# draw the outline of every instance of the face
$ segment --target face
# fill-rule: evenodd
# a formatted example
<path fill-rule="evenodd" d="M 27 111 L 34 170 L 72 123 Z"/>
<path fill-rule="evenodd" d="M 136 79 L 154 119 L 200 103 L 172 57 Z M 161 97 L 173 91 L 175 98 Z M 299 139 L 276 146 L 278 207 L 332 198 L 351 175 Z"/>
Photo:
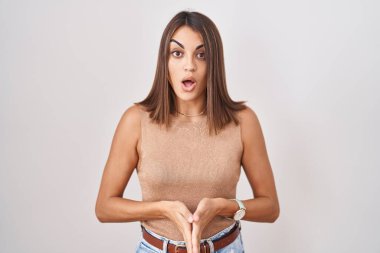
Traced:
<path fill-rule="evenodd" d="M 206 71 L 205 48 L 203 44 L 203 39 L 200 33 L 187 26 L 182 26 L 177 29 L 173 35 L 170 42 L 170 47 L 168 63 L 169 77 L 169 81 L 178 99 L 185 101 L 193 101 L 205 99 L 206 83 Z"/>

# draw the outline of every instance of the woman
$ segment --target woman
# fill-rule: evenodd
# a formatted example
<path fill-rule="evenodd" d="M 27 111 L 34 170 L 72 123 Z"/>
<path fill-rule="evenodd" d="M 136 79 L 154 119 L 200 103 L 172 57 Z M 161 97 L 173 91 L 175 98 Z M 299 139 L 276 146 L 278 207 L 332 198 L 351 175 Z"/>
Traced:
<path fill-rule="evenodd" d="M 141 221 L 141 239 L 136 248 L 136 252 L 189 252 L 193 253 L 206 252 L 245 252 L 241 232 L 241 219 L 259 222 L 273 222 L 279 217 L 279 206 L 274 179 L 259 121 L 254 111 L 242 102 L 235 102 L 229 97 L 226 86 L 222 41 L 217 28 L 211 20 L 202 13 L 183 11 L 173 17 L 164 31 L 161 40 L 156 73 L 151 91 L 145 99 L 131 106 L 124 112 L 116 129 L 108 159 L 104 170 L 96 205 L 96 215 L 101 222 L 124 222 Z M 135 168 L 140 182 L 143 201 L 138 201 L 122 198 L 124 190 Z M 241 200 L 236 199 L 236 188 L 242 165 L 254 193 L 254 199 Z"/>

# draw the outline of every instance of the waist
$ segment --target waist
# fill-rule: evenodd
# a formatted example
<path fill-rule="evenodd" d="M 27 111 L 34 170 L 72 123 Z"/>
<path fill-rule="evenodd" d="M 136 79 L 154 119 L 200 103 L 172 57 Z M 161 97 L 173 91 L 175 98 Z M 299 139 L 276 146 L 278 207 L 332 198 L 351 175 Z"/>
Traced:
<path fill-rule="evenodd" d="M 205 253 L 214 252 L 225 247 L 235 241 L 240 234 L 241 225 L 240 221 L 234 221 L 234 223 L 226 228 L 207 238 L 201 239 L 200 243 L 200 247 L 201 253 Z M 173 252 L 180 253 L 186 253 L 186 245 L 185 241 L 177 241 L 171 240 L 148 229 L 141 225 L 142 233 L 142 240 L 150 246 L 160 251 L 169 252 L 169 253 Z"/>
<path fill-rule="evenodd" d="M 178 229 L 176 225 L 171 220 L 167 219 L 159 219 L 155 220 L 149 220 L 141 221 L 141 225 L 145 228 L 151 231 L 160 236 L 164 237 L 173 241 L 183 241 L 183 237 L 182 233 Z M 235 222 L 233 219 L 229 219 L 221 216 L 216 216 L 203 230 L 201 236 L 202 239 L 211 237 L 217 233 L 229 227 L 233 228 L 232 227 Z"/>

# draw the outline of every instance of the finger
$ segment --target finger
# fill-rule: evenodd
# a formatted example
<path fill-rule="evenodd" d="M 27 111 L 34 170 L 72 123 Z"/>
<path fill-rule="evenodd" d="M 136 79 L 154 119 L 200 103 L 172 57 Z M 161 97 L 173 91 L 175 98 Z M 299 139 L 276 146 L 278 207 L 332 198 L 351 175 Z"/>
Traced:
<path fill-rule="evenodd" d="M 193 219 L 192 214 L 186 206 L 182 202 L 178 202 L 179 204 L 179 210 L 180 216 L 178 220 L 179 222 L 178 224 L 181 228 L 185 243 L 186 243 L 187 252 L 189 253 L 193 253 L 192 250 L 192 242 L 191 235 L 192 225 Z"/>
<path fill-rule="evenodd" d="M 199 221 L 200 217 L 198 216 L 200 216 L 197 212 L 195 213 L 194 213 L 193 217 L 192 215 L 193 221 Z"/>
<path fill-rule="evenodd" d="M 192 244 L 191 235 L 192 225 L 193 219 L 192 214 L 187 208 L 185 205 L 181 205 L 181 225 L 183 229 L 182 231 L 183 235 L 187 250 L 188 253 L 192 253 Z"/>
<path fill-rule="evenodd" d="M 191 227 L 192 225 L 190 223 L 186 223 L 185 225 L 184 223 L 184 237 L 186 245 L 187 251 L 189 253 L 193 253 L 192 248 L 192 244 Z"/>
<path fill-rule="evenodd" d="M 200 229 L 198 224 L 194 223 L 193 222 L 192 235 L 192 245 L 193 253 L 199 253 L 200 251 Z"/>
<path fill-rule="evenodd" d="M 188 223 L 192 223 L 193 221 L 193 216 L 191 212 L 185 207 L 181 210 L 182 214 Z"/>
<path fill-rule="evenodd" d="M 202 216 L 204 216 L 204 215 L 207 210 L 204 210 L 205 207 L 203 206 L 205 205 L 199 204 L 193 215 L 193 220 L 195 221 L 199 221 Z"/>

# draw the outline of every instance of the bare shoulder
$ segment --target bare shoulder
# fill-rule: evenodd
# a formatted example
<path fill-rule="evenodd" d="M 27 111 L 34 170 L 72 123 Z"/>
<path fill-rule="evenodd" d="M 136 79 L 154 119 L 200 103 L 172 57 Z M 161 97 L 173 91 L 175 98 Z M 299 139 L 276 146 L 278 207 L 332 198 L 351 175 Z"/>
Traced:
<path fill-rule="evenodd" d="M 140 130 L 141 114 L 143 110 L 141 106 L 134 104 L 126 108 L 121 116 L 120 120 L 117 127 L 118 137 L 125 139 L 123 140 L 130 139 L 128 140 L 133 139 L 133 141 L 137 144 L 138 138 L 139 140 Z"/>
<path fill-rule="evenodd" d="M 261 133 L 261 128 L 260 123 L 258 117 L 256 113 L 251 107 L 247 106 L 248 107 L 238 112 L 237 115 L 239 119 L 241 127 L 241 131 L 242 139 L 243 143 L 247 143 L 250 139 L 251 140 L 258 136 L 257 135 Z"/>
<path fill-rule="evenodd" d="M 255 111 L 250 107 L 246 105 L 246 108 L 238 112 L 237 115 L 240 121 L 240 122 L 244 128 L 258 127 L 259 125 L 259 120 L 257 115 Z"/>
<path fill-rule="evenodd" d="M 131 126 L 135 126 L 140 124 L 140 123 L 142 108 L 141 106 L 134 104 L 126 108 L 121 117 L 120 121 L 126 125 Z"/>

